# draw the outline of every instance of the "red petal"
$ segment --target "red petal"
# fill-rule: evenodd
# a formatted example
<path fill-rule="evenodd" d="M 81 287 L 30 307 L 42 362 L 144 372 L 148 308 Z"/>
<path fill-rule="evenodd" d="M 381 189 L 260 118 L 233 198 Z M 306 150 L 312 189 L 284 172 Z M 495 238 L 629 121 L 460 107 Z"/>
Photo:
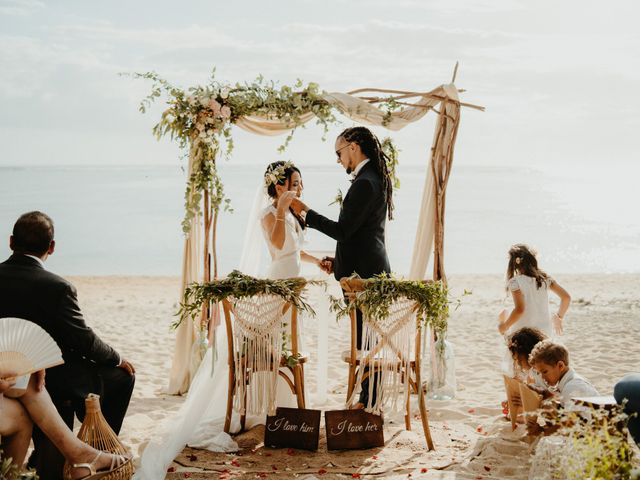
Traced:
<path fill-rule="evenodd" d="M 428 469 L 426 468 L 422 468 L 421 471 L 421 473 L 427 473 L 428 471 Z"/>

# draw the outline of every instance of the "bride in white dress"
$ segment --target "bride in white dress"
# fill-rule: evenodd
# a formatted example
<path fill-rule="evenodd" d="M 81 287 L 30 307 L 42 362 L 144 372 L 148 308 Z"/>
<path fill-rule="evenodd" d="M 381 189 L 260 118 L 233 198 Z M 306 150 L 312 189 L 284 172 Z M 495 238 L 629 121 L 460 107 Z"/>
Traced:
<path fill-rule="evenodd" d="M 216 335 L 215 349 L 209 348 L 192 382 L 187 398 L 175 416 L 166 421 L 163 426 L 154 433 L 143 453 L 134 479 L 145 480 L 159 480 L 165 478 L 168 466 L 186 445 L 203 448 L 219 452 L 237 452 L 238 447 L 234 440 L 223 431 L 226 409 L 228 373 L 226 332 L 219 330 L 225 333 Z M 264 176 L 269 205 L 262 208 L 262 201 L 254 202 L 254 212 L 247 231 L 247 239 L 253 235 L 252 231 L 261 230 L 271 256 L 271 262 L 264 277 L 275 279 L 296 277 L 300 275 L 301 261 L 312 262 L 322 269 L 322 261 L 302 250 L 304 238 L 304 222 L 295 217 L 289 208 L 292 200 L 302 195 L 303 185 L 299 169 L 289 162 L 274 162 L 268 166 Z M 240 270 L 248 274 L 255 274 L 255 266 L 259 264 L 259 245 L 255 245 L 255 241 L 245 241 Z M 277 390 L 277 405 L 282 406 L 295 406 L 295 398 L 280 378 Z M 246 428 L 264 422 L 264 416 L 258 417 L 247 416 Z M 231 424 L 231 432 L 240 431 L 239 415 L 234 413 Z"/>

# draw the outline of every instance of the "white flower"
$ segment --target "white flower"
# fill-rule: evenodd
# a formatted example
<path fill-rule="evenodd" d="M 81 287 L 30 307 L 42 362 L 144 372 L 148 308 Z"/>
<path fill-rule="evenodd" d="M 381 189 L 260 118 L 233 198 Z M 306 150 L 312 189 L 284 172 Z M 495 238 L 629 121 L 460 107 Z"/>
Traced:
<path fill-rule="evenodd" d="M 229 93 L 229 89 L 225 87 L 220 92 L 220 96 L 222 99 L 226 99 L 228 97 Z"/>
<path fill-rule="evenodd" d="M 200 98 L 200 105 L 203 107 L 207 107 L 207 106 L 209 103 L 209 98 L 206 96 L 204 96 Z"/>

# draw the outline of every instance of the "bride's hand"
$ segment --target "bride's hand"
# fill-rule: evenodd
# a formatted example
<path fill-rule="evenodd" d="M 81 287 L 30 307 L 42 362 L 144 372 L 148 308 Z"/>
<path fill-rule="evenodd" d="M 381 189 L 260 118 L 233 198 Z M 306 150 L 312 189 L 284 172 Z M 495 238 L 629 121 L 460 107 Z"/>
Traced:
<path fill-rule="evenodd" d="M 288 210 L 294 198 L 296 198 L 296 193 L 292 191 L 286 191 L 279 197 L 277 205 L 277 210 L 283 214 Z"/>

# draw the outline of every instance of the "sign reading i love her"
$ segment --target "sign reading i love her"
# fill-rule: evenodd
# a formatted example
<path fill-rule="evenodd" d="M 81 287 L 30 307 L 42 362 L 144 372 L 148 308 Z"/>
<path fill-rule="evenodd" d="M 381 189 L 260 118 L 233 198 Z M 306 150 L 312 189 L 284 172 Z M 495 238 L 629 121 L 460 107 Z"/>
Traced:
<path fill-rule="evenodd" d="M 368 413 L 363 410 L 336 410 L 336 411 L 325 411 L 325 420 L 327 443 L 328 450 L 352 449 L 365 449 L 384 445 L 384 437 L 382 419 L 380 416 Z"/>

